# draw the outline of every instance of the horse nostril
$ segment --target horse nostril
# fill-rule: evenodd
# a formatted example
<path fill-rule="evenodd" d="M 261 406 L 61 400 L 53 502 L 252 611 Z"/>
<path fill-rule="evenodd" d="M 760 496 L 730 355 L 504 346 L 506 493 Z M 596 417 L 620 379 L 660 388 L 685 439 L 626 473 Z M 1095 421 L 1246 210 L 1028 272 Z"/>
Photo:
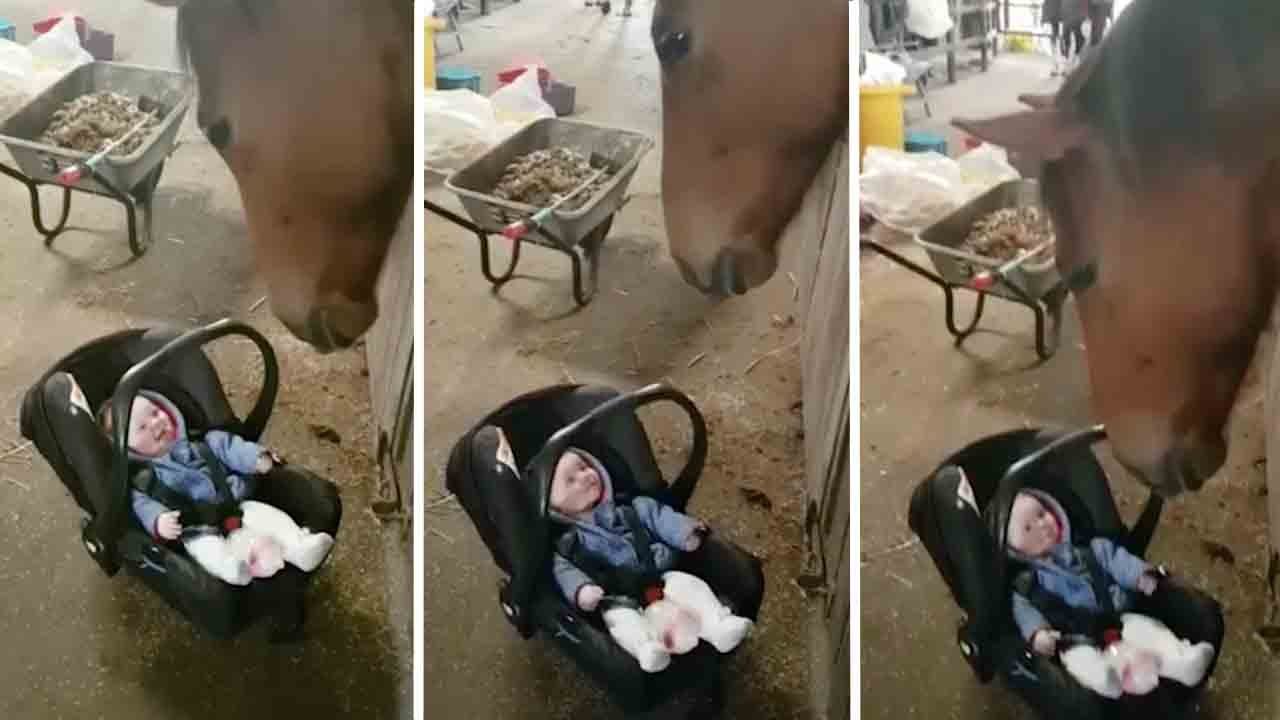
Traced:
<path fill-rule="evenodd" d="M 674 260 L 682 276 L 686 283 L 707 295 L 718 298 L 725 296 L 716 286 L 714 281 L 710 284 L 704 284 L 696 273 L 692 269 L 688 263 L 681 258 L 675 257 Z"/>
<path fill-rule="evenodd" d="M 727 251 L 721 251 L 715 262 L 712 273 L 712 285 L 715 290 L 725 295 L 735 294 L 740 295 L 746 293 L 747 287 L 734 253 Z"/>
<path fill-rule="evenodd" d="M 377 318 L 377 309 L 375 305 L 356 303 L 342 302 L 314 308 L 310 315 L 307 325 L 309 332 L 302 337 L 322 352 L 347 348 L 354 344 L 368 329 Z"/>

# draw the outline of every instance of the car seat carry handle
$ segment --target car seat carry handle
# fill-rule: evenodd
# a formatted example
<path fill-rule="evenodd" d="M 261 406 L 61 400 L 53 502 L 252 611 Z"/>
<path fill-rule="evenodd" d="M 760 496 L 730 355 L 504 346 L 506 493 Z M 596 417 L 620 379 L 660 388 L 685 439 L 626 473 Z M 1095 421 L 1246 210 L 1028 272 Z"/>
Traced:
<path fill-rule="evenodd" d="M 518 610 L 527 605 L 539 580 L 545 576 L 544 570 L 549 550 L 550 521 L 548 517 L 551 483 L 556 463 L 575 438 L 588 427 L 622 411 L 634 411 L 642 406 L 661 401 L 671 401 L 686 411 L 693 427 L 693 444 L 688 461 L 678 477 L 668 486 L 680 508 L 686 504 L 694 489 L 706 459 L 707 444 L 705 419 L 689 397 L 665 383 L 655 383 L 608 400 L 552 435 L 525 467 L 523 475 L 531 479 L 538 503 L 534 542 L 524 549 L 524 562 L 514 565 L 509 600 Z M 516 618 L 527 618 L 523 612 L 517 612 Z"/>
<path fill-rule="evenodd" d="M 1064 434 L 1009 466 L 1000 481 L 991 502 L 988 517 L 992 536 L 995 540 L 998 565 L 1003 567 L 1006 553 L 1007 529 L 1014 498 L 1025 486 L 1029 477 L 1044 461 L 1065 448 L 1073 448 L 1081 445 L 1089 446 L 1105 438 L 1107 433 L 1101 424 L 1088 428 Z"/>
<path fill-rule="evenodd" d="M 128 466 L 127 432 L 133 399 L 153 372 L 174 357 L 229 335 L 241 335 L 253 341 L 262 356 L 264 365 L 263 386 L 255 405 L 243 424 L 242 435 L 253 442 L 261 436 L 275 400 L 278 388 L 278 364 L 273 349 L 263 335 L 245 323 L 227 318 L 182 334 L 130 368 L 119 381 L 111 398 L 112 449 L 113 455 L 111 472 L 117 501 L 112 503 L 93 521 L 92 534 L 110 548 L 122 533 L 131 483 Z"/>
<path fill-rule="evenodd" d="M 1088 428 L 1065 434 L 1011 465 L 1002 477 L 989 507 L 989 528 L 995 541 L 997 565 L 1001 569 L 1001 582 L 1004 582 L 1003 572 L 1007 550 L 1007 529 L 1014 499 L 1018 492 L 1023 489 L 1032 473 L 1041 463 L 1060 451 L 1082 445 L 1089 446 L 1107 437 L 1105 427 L 1100 424 Z M 1122 541 L 1127 550 L 1139 555 L 1143 555 L 1153 535 L 1163 507 L 1163 499 L 1153 489 L 1138 519 Z"/>

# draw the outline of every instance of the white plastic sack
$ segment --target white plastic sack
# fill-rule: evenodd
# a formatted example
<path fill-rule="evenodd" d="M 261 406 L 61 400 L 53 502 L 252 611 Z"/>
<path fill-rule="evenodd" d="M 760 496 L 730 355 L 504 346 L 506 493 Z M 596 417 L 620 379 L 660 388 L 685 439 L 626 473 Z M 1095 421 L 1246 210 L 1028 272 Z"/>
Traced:
<path fill-rule="evenodd" d="M 425 165 L 430 169 L 446 174 L 459 170 L 499 141 L 499 126 L 490 100 L 468 89 L 426 91 L 420 105 L 423 115 Z"/>
<path fill-rule="evenodd" d="M 957 199 L 963 180 L 959 165 L 953 160 L 936 152 L 910 153 L 877 146 L 870 146 L 865 151 L 859 183 L 860 202 L 862 209 L 884 225 L 908 234 L 918 233 L 960 204 Z"/>
<path fill-rule="evenodd" d="M 531 122 L 543 118 L 556 116 L 553 107 L 543 99 L 539 80 L 538 69 L 534 66 L 527 66 L 526 71 L 520 75 L 511 83 L 494 92 L 490 98 L 495 116 L 499 124 L 500 134 L 504 139 Z"/>
<path fill-rule="evenodd" d="M 92 56 L 81 47 L 74 20 L 66 16 L 48 32 L 36 38 L 28 47 L 6 40 L 0 40 L 0 120 L 7 118 L 39 93 L 78 66 L 93 60 Z"/>
<path fill-rule="evenodd" d="M 984 143 L 960 156 L 957 162 L 965 185 L 963 202 L 968 202 L 998 184 L 1021 177 L 1020 172 L 1009 163 L 1006 150 L 994 145 Z"/>
<path fill-rule="evenodd" d="M 65 14 L 48 32 L 38 36 L 30 43 L 29 48 L 36 63 L 38 73 L 42 67 L 52 69 L 69 69 L 93 60 L 92 56 L 82 48 L 73 15 Z"/>
<path fill-rule="evenodd" d="M 907 76 L 907 68 L 886 56 L 869 51 L 865 53 L 866 65 L 865 70 L 860 77 L 860 84 L 864 86 L 885 85 L 902 85 Z"/>
<path fill-rule="evenodd" d="M 904 22 L 907 30 L 927 39 L 936 39 L 940 38 L 953 28 L 954 23 L 951 16 L 947 0 L 909 0 L 907 16 Z"/>
<path fill-rule="evenodd" d="M 987 144 L 965 154 L 957 161 L 936 152 L 912 153 L 876 146 L 868 147 L 862 163 L 863 170 L 859 180 L 861 208 L 886 226 L 908 234 L 917 234 L 938 220 L 1001 182 L 1019 178 L 1020 174 L 1007 161 L 1004 150 Z"/>

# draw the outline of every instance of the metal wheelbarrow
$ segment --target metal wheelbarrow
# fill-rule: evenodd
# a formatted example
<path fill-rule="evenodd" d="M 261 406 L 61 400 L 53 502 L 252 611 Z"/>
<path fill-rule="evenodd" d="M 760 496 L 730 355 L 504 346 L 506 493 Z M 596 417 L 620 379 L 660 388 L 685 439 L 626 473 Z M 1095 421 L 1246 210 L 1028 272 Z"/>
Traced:
<path fill-rule="evenodd" d="M 522 243 L 528 242 L 563 253 L 570 259 L 573 276 L 573 296 L 580 307 L 589 303 L 598 286 L 599 251 L 612 225 L 613 217 L 627 202 L 626 190 L 642 158 L 655 145 L 652 139 L 640 133 L 558 118 L 544 118 L 531 123 L 448 177 L 444 185 L 458 197 L 470 220 L 428 201 L 424 201 L 426 209 L 475 233 L 480 242 L 482 273 L 497 289 L 511 279 L 519 262 Z M 533 217 L 540 208 L 499 198 L 490 194 L 508 165 L 518 156 L 545 148 L 569 148 L 587 157 L 595 155 L 605 158 L 614 174 L 578 208 L 552 212 L 526 235 L 511 239 L 511 261 L 502 274 L 493 274 L 489 235 L 501 235 L 514 219 Z M 587 265 L 585 282 L 582 265 Z"/>
<path fill-rule="evenodd" d="M 1041 360 L 1048 360 L 1056 351 L 1059 344 L 1062 311 L 1069 289 L 1058 273 L 1052 254 L 1046 259 L 1036 258 L 1034 253 L 1006 262 L 962 250 L 962 244 L 977 221 L 996 210 L 1040 204 L 1039 184 L 1036 180 L 1018 179 L 1001 183 L 935 222 L 914 238 L 915 242 L 925 250 L 933 266 L 931 271 L 863 235 L 860 244 L 889 259 L 940 287 L 944 294 L 947 327 L 958 345 L 976 330 L 984 312 L 987 295 L 995 296 L 1027 307 L 1034 314 L 1036 351 Z M 955 290 L 968 290 L 977 293 L 974 315 L 963 328 L 956 321 Z"/>
<path fill-rule="evenodd" d="M 176 136 L 192 99 L 192 85 L 187 74 L 158 68 L 99 61 L 81 65 L 44 90 L 0 125 L 0 141 L 7 147 L 18 168 L 0 162 L 0 172 L 24 184 L 29 190 L 33 223 L 48 245 L 64 230 L 70 210 L 72 189 L 111 198 L 125 206 L 130 249 L 135 258 L 142 255 L 151 243 L 152 210 L 151 200 L 167 158 L 176 147 Z M 100 91 L 113 91 L 138 99 L 144 98 L 158 109 L 159 122 L 137 149 L 126 155 L 95 155 L 46 144 L 38 140 L 57 109 L 79 96 Z M 38 190 L 44 184 L 63 188 L 60 217 L 51 228 L 44 222 Z"/>

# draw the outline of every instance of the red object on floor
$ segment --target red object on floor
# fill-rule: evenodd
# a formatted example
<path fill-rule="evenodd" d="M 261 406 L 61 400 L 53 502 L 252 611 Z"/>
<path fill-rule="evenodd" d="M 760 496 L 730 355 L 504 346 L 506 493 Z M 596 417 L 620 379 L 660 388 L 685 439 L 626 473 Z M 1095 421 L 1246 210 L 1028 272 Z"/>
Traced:
<path fill-rule="evenodd" d="M 539 83 L 544 93 L 548 90 L 551 80 L 551 76 L 549 71 L 541 61 L 532 61 L 527 63 L 519 63 L 499 72 L 497 76 L 499 83 L 499 87 L 508 85 L 524 73 L 527 65 L 535 65 L 538 69 L 539 79 Z"/>
<path fill-rule="evenodd" d="M 37 35 L 41 35 L 50 31 L 58 22 L 62 20 L 63 15 L 55 15 L 40 21 L 33 23 L 33 28 Z M 82 44 L 85 42 L 89 32 L 89 26 L 87 21 L 84 17 L 74 13 L 72 16 L 76 25 L 77 33 Z"/>

